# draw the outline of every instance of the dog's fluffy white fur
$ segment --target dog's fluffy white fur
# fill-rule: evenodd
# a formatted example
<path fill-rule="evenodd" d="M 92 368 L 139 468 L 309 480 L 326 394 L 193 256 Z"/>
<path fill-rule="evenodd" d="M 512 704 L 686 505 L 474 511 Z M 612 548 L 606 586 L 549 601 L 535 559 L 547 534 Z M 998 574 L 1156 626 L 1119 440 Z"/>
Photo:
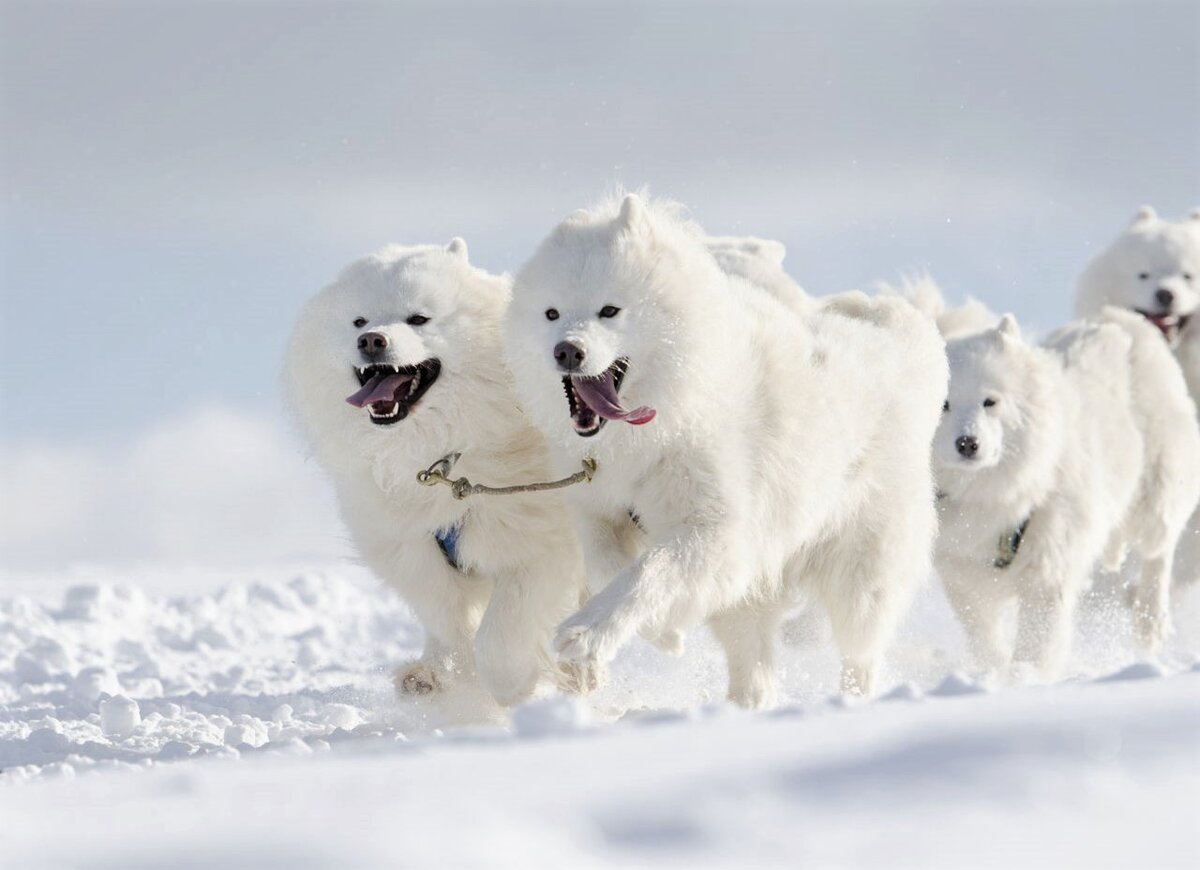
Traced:
<path fill-rule="evenodd" d="M 1197 408 L 1198 418 L 1200 420 L 1200 312 L 1197 312 L 1181 332 L 1175 351 L 1191 397 Z M 1200 504 L 1198 504 L 1182 536 L 1176 553 L 1175 580 L 1182 584 L 1200 583 Z"/>
<path fill-rule="evenodd" d="M 1093 316 L 1106 304 L 1137 311 L 1157 326 L 1174 350 L 1188 386 L 1192 400 L 1200 409 L 1200 209 L 1193 210 L 1188 217 L 1178 221 L 1162 219 L 1151 206 L 1142 206 L 1126 229 L 1092 259 L 1080 277 L 1076 292 L 1076 311 L 1081 316 Z M 1176 555 L 1176 579 L 1183 583 L 1200 581 L 1200 506 L 1196 507 Z"/>
<path fill-rule="evenodd" d="M 1186 535 L 1195 535 L 1195 515 L 1189 520 L 1200 499 L 1200 426 L 1184 377 L 1157 329 L 1139 314 L 1110 305 L 1092 320 L 1120 325 L 1132 340 L 1130 362 L 1133 409 L 1143 440 L 1143 472 L 1135 502 L 1123 532 L 1124 543 L 1141 557 L 1140 576 L 1129 592 L 1140 641 L 1146 649 L 1155 650 L 1169 631 L 1169 592 L 1174 562 L 1182 555 L 1179 545 Z"/>
<path fill-rule="evenodd" d="M 981 664 L 998 670 L 1014 660 L 1050 678 L 1059 673 L 1069 651 L 1074 607 L 1098 564 L 1115 571 L 1130 549 L 1141 555 L 1143 574 L 1132 595 L 1140 636 L 1147 647 L 1158 645 L 1167 629 L 1166 595 L 1172 552 L 1188 509 L 1180 507 L 1196 493 L 1196 475 L 1179 453 L 1200 458 L 1199 434 L 1178 424 L 1186 397 L 1170 355 L 1152 327 L 1126 312 L 1107 308 L 1096 321 L 1075 323 L 1051 335 L 1040 348 L 1025 341 L 1010 315 L 995 328 L 951 339 L 946 346 L 951 370 L 950 390 L 933 447 L 941 524 L 936 550 L 937 570 Z M 1014 598 L 1019 606 L 1016 642 L 1003 637 L 1002 610 Z M 1133 388 L 1138 381 L 1156 384 L 1154 395 Z"/>
<path fill-rule="evenodd" d="M 511 295 L 509 282 L 470 265 L 465 244 L 458 238 L 446 246 L 390 246 L 353 264 L 304 306 L 287 351 L 285 378 L 289 398 L 314 454 L 334 482 L 343 517 L 366 564 L 398 591 L 422 621 L 427 636 L 423 658 L 396 671 L 398 692 L 424 693 L 477 676 L 498 702 L 509 705 L 529 696 L 542 676 L 569 687 L 580 675 L 560 671 L 547 645 L 553 627 L 582 601 L 583 573 L 578 543 L 556 493 L 453 499 L 448 488 L 419 486 L 415 473 L 452 451 L 463 454 L 452 472 L 477 482 L 505 485 L 550 479 L 543 439 L 520 412 L 502 358 L 500 326 Z M 362 389 L 357 371 L 371 362 L 404 366 L 438 359 L 441 373 L 402 418 L 386 424 L 373 420 L 367 408 L 349 405 L 346 398 Z M 458 527 L 459 571 L 444 556 L 434 534 Z M 377 356 L 364 356 L 358 344 L 381 335 L 388 346 Z"/>
<path fill-rule="evenodd" d="M 705 238 L 705 245 L 723 271 L 732 276 L 740 277 L 765 290 L 785 305 L 798 311 L 807 311 L 814 301 L 785 270 L 783 264 L 786 254 L 786 248 L 782 242 L 754 237 L 709 236 Z"/>
<path fill-rule="evenodd" d="M 957 307 L 952 307 L 947 304 L 939 287 L 931 277 L 923 274 L 919 276 L 904 278 L 898 286 L 880 282 L 877 289 L 883 294 L 900 296 L 906 299 L 925 315 L 934 321 L 942 337 L 948 339 L 971 334 L 995 327 L 1001 318 L 982 302 L 972 297 Z"/>
<path fill-rule="evenodd" d="M 1177 339 L 1180 325 L 1200 309 L 1200 208 L 1180 221 L 1165 220 L 1158 216 L 1153 208 L 1145 205 L 1137 212 L 1129 226 L 1091 260 L 1080 277 L 1076 289 L 1076 314 L 1084 317 L 1096 315 L 1106 304 L 1139 311 L 1161 329 L 1172 343 Z"/>
<path fill-rule="evenodd" d="M 567 217 L 517 275 L 506 327 L 506 346 L 518 393 L 555 456 L 556 474 L 574 470 L 584 456 L 599 462 L 594 481 L 565 495 L 579 529 L 590 578 L 600 591 L 558 630 L 555 646 L 567 660 L 604 662 L 637 631 L 671 648 L 685 632 L 706 618 L 728 655 L 730 700 L 747 707 L 769 706 L 776 701 L 774 647 L 780 619 L 792 594 L 806 586 L 827 606 L 843 657 L 842 684 L 847 691 L 870 692 L 876 683 L 884 650 L 916 584 L 927 575 L 935 521 L 929 447 L 948 379 L 942 342 L 930 323 L 903 300 L 850 294 L 807 314 L 778 300 L 778 294 L 721 270 L 698 227 L 682 219 L 676 206 L 631 195 Z M 554 349 L 564 340 L 587 354 L 574 375 L 603 379 L 616 361 L 628 361 L 618 400 L 642 426 L 611 418 L 592 438 L 578 435 Z M 658 414 L 645 423 L 647 406 Z"/>

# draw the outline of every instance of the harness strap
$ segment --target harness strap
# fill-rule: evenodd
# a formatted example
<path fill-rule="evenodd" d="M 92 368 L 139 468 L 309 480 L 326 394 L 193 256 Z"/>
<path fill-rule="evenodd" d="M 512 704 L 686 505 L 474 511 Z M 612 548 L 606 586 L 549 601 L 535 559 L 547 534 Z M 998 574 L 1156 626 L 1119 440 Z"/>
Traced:
<path fill-rule="evenodd" d="M 459 540 L 463 525 L 461 521 L 447 528 L 437 530 L 434 534 L 435 540 L 449 566 L 460 572 L 464 572 L 459 557 Z"/>
<path fill-rule="evenodd" d="M 1002 534 L 998 541 L 998 554 L 993 562 L 994 567 L 1001 569 L 1009 567 L 1015 559 L 1018 553 L 1031 517 L 1027 517 L 1018 527 Z"/>
<path fill-rule="evenodd" d="M 457 500 L 462 500 L 471 495 L 483 494 L 492 495 L 507 495 L 564 488 L 582 482 L 590 482 L 598 466 L 593 458 L 582 459 L 582 470 L 561 480 L 500 487 L 493 487 L 481 484 L 472 484 L 465 476 L 452 480 L 449 475 L 454 465 L 462 455 L 456 452 L 448 454 L 424 470 L 418 472 L 416 478 L 418 483 L 425 486 L 444 484 L 451 488 L 452 496 Z"/>

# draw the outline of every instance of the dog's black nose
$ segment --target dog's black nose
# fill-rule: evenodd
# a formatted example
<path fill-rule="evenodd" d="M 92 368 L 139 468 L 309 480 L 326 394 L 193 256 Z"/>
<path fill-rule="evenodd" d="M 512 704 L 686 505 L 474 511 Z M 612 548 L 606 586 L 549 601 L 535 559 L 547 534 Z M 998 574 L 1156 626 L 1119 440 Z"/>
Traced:
<path fill-rule="evenodd" d="M 961 436 L 954 441 L 956 448 L 960 455 L 966 458 L 972 458 L 977 454 L 979 447 L 978 439 L 972 436 Z"/>
<path fill-rule="evenodd" d="M 567 372 L 572 372 L 578 370 L 584 361 L 586 354 L 582 348 L 570 342 L 563 341 L 557 344 L 554 349 L 554 357 L 560 370 Z"/>
<path fill-rule="evenodd" d="M 366 332 L 359 336 L 357 344 L 358 348 L 363 355 L 368 358 L 376 357 L 387 349 L 389 345 L 389 340 L 384 334 L 377 332 Z"/>
<path fill-rule="evenodd" d="M 1170 307 L 1175 299 L 1174 294 L 1171 290 L 1164 288 L 1160 288 L 1155 293 L 1155 298 L 1159 305 L 1166 309 Z"/>

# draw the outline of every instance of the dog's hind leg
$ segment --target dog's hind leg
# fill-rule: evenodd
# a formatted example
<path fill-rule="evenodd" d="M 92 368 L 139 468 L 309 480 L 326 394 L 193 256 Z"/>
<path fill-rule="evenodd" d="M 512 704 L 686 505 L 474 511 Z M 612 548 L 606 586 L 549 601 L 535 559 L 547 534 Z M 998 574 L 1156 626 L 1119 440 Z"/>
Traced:
<path fill-rule="evenodd" d="M 1132 613 L 1136 638 L 1143 651 L 1154 652 L 1159 648 L 1170 632 L 1171 624 L 1169 609 L 1173 548 L 1168 547 L 1164 555 L 1143 558 L 1137 583 L 1129 591 L 1128 603 Z"/>
<path fill-rule="evenodd" d="M 1177 588 L 1185 588 L 1195 583 L 1200 583 L 1200 507 L 1196 508 L 1178 540 L 1174 561 L 1174 583 Z"/>
<path fill-rule="evenodd" d="M 903 605 L 883 584 L 864 589 L 848 589 L 841 600 L 824 599 L 830 613 L 834 636 L 842 655 L 840 689 L 844 694 L 870 696 L 876 691 L 884 652 L 894 632 Z"/>
<path fill-rule="evenodd" d="M 871 695 L 876 691 L 883 656 L 910 599 L 909 590 L 913 584 L 906 578 L 871 572 L 842 576 L 838 581 L 821 583 L 821 597 L 830 615 L 834 638 L 842 655 L 840 687 L 844 694 Z"/>
<path fill-rule="evenodd" d="M 1200 505 L 1193 513 L 1180 536 L 1174 558 L 1174 583 L 1177 588 L 1185 588 L 1195 583 L 1200 583 Z"/>
<path fill-rule="evenodd" d="M 911 498 L 889 505 L 879 505 L 874 516 L 861 517 L 857 534 L 845 535 L 816 559 L 812 564 L 822 566 L 813 573 L 817 594 L 829 613 L 834 639 L 842 655 L 841 690 L 844 694 L 871 695 L 876 691 L 884 655 L 917 587 L 930 573 L 930 544 L 935 523 L 933 503 L 926 488 L 909 487 L 915 491 Z M 905 492 L 898 486 L 892 495 Z"/>
<path fill-rule="evenodd" d="M 728 699 L 738 706 L 749 709 L 767 709 L 776 705 L 778 696 L 775 662 L 775 643 L 784 610 L 777 606 L 761 604 L 744 606 L 715 615 L 709 621 L 710 628 L 725 650 L 729 672 Z"/>

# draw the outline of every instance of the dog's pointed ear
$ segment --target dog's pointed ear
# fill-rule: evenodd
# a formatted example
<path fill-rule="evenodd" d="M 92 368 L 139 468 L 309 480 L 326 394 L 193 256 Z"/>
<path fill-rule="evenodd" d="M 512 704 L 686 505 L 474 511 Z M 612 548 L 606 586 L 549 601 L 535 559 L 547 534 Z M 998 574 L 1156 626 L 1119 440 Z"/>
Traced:
<path fill-rule="evenodd" d="M 619 220 L 624 227 L 631 230 L 636 229 L 645 222 L 646 214 L 646 206 L 641 197 L 632 193 L 625 196 L 622 202 L 619 214 Z"/>
<path fill-rule="evenodd" d="M 454 237 L 447 245 L 445 250 L 451 254 L 459 257 L 464 260 L 468 260 L 468 250 L 467 245 L 464 239 L 460 237 Z"/>
<path fill-rule="evenodd" d="M 1014 339 L 1020 339 L 1021 335 L 1019 326 L 1014 316 L 1010 313 L 1006 313 L 1001 318 L 996 328 L 998 335 Z"/>
<path fill-rule="evenodd" d="M 1154 221 L 1157 217 L 1155 209 L 1149 205 L 1143 205 L 1134 216 L 1130 225 L 1134 227 Z"/>

